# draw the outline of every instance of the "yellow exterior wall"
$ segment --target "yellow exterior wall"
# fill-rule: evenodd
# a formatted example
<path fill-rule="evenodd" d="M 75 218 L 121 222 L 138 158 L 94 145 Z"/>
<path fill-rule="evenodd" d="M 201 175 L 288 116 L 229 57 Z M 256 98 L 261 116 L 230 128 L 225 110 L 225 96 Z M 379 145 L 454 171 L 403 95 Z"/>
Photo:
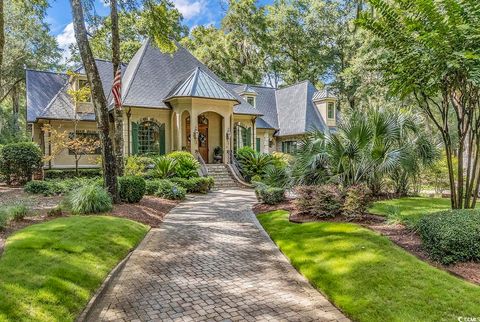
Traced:
<path fill-rule="evenodd" d="M 256 133 L 256 137 L 261 139 L 260 140 L 260 152 L 263 153 L 272 153 L 276 151 L 276 140 L 274 136 L 273 137 L 274 131 L 275 130 L 267 129 L 257 129 Z M 270 145 L 270 141 L 272 141 L 271 147 Z"/>
<path fill-rule="evenodd" d="M 328 100 L 324 100 L 316 101 L 315 104 L 327 126 L 331 127 L 335 127 L 336 125 L 336 112 L 337 114 L 336 107 L 336 101 L 333 99 L 326 99 Z M 328 118 L 327 107 L 329 102 L 331 102 L 335 104 L 335 108 L 334 110 L 335 112 L 333 120 Z"/>

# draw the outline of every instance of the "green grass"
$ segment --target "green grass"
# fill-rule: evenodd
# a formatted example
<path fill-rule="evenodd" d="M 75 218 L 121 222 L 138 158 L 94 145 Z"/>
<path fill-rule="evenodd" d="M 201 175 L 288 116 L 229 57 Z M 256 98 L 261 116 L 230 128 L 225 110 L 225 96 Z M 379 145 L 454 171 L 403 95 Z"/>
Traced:
<path fill-rule="evenodd" d="M 274 211 L 258 216 L 260 222 L 290 261 L 315 287 L 325 294 L 337 306 L 351 318 L 358 321 L 456 321 L 458 316 L 480 317 L 480 287 L 464 281 L 429 265 L 396 246 L 388 239 L 358 225 L 346 223 L 318 222 L 299 224 L 289 223 L 287 211 Z"/>
<path fill-rule="evenodd" d="M 420 218 L 428 214 L 434 213 L 442 210 L 446 210 L 450 209 L 450 198 L 439 198 L 417 197 L 404 197 L 406 198 L 401 198 L 379 201 L 375 202 L 369 210 L 370 213 L 386 216 L 391 208 L 393 207 L 399 210 L 399 219 L 408 225 L 415 225 Z"/>
<path fill-rule="evenodd" d="M 61 218 L 28 227 L 19 231 L 7 239 L 5 250 L 0 259 L 0 321 L 70 321 L 75 319 L 111 270 L 134 247 L 142 240 L 147 231 L 147 226 L 129 220 L 104 216 L 81 216 L 77 217 Z"/>

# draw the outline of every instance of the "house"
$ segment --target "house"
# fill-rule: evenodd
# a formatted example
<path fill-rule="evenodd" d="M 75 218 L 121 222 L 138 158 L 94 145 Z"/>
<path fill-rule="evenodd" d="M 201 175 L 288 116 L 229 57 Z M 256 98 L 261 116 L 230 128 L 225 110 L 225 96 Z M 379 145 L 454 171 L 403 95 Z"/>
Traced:
<path fill-rule="evenodd" d="M 327 91 L 317 91 L 310 82 L 305 81 L 281 89 L 247 84 L 225 83 L 184 48 L 180 46 L 174 54 L 163 54 L 148 39 L 127 65 L 122 65 L 122 86 L 124 155 L 163 154 L 176 150 L 185 150 L 201 155 L 206 163 L 213 163 L 213 151 L 217 146 L 223 149 L 223 163 L 229 163 L 229 152 L 245 146 L 250 146 L 260 152 L 267 153 L 277 151 L 289 153 L 294 151 L 298 140 L 310 130 L 315 129 L 326 131 L 336 126 L 336 97 Z M 40 145 L 46 156 L 52 152 L 47 133 L 42 130 L 44 124 L 49 124 L 55 128 L 84 136 L 98 136 L 93 106 L 90 100 L 74 103 L 68 93 L 69 88 L 77 89 L 88 84 L 83 69 L 79 69 L 78 76 L 33 70 L 26 70 L 27 106 L 27 117 L 32 139 Z M 109 101 L 113 102 L 110 92 L 113 79 L 112 63 L 102 60 L 96 60 L 97 66 L 102 80 L 104 92 Z M 74 157 L 66 149 L 44 166 L 55 168 L 69 168 L 74 166 Z M 97 167 L 98 156 L 93 155 L 80 159 L 80 167 Z"/>

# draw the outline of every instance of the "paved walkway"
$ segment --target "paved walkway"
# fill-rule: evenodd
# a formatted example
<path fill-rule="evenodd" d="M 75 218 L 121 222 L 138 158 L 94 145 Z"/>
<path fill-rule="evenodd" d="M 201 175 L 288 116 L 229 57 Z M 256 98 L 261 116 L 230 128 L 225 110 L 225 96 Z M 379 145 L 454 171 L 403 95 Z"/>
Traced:
<path fill-rule="evenodd" d="M 203 196 L 195 196 L 176 207 L 166 218 L 160 228 L 152 229 L 142 244 L 131 256 L 123 270 L 112 282 L 93 310 L 89 320 L 120 321 L 174 321 L 325 321 L 349 321 L 318 292 L 312 288 L 304 278 L 296 272 L 264 232 L 260 229 L 250 207 L 256 199 L 251 191 L 231 190 L 220 191 Z"/>

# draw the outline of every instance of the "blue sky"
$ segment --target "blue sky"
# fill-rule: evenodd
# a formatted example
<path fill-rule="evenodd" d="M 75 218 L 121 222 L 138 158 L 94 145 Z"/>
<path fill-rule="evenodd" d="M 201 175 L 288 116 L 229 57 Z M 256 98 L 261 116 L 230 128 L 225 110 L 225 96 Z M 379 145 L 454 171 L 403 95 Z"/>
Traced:
<path fill-rule="evenodd" d="M 224 14 L 226 6 L 224 0 L 172 0 L 176 7 L 184 15 L 184 23 L 190 27 L 198 25 L 207 25 L 211 24 L 218 25 Z M 70 0 L 56 0 L 51 3 L 51 7 L 47 11 L 47 21 L 50 25 L 52 35 L 56 37 L 60 47 L 65 50 L 64 54 L 68 56 L 68 46 L 74 41 L 74 37 L 71 13 L 70 4 Z M 109 9 L 103 0 L 96 0 L 95 10 L 100 15 L 108 15 Z M 257 0 L 261 4 L 268 4 L 273 2 L 273 0 Z"/>

